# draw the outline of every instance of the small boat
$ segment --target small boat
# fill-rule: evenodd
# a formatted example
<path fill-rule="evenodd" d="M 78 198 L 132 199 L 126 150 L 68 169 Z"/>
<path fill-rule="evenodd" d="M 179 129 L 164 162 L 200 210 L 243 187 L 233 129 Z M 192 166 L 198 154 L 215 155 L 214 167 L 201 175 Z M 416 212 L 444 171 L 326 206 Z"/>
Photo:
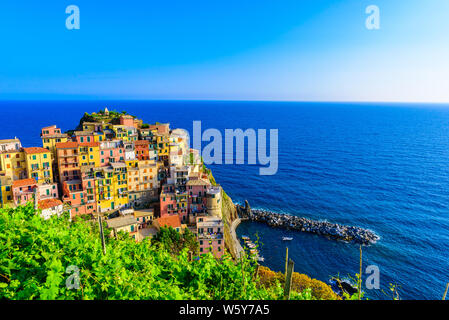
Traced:
<path fill-rule="evenodd" d="M 259 257 L 256 259 L 260 262 L 264 262 L 264 257 Z"/>
<path fill-rule="evenodd" d="M 242 240 L 249 240 L 251 239 L 247 236 L 241 236 Z"/>
<path fill-rule="evenodd" d="M 290 241 L 294 239 L 291 237 L 283 237 L 282 240 L 285 241 Z"/>

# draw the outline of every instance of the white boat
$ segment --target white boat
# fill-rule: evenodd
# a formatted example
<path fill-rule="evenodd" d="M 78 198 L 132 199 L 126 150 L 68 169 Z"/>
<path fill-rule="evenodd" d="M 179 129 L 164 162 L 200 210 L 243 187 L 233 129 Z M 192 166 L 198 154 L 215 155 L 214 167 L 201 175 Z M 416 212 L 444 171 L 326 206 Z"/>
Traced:
<path fill-rule="evenodd" d="M 291 237 L 283 237 L 282 240 L 285 241 L 290 241 L 294 239 Z"/>
<path fill-rule="evenodd" d="M 260 262 L 264 262 L 264 257 L 258 257 L 257 261 L 258 260 Z"/>

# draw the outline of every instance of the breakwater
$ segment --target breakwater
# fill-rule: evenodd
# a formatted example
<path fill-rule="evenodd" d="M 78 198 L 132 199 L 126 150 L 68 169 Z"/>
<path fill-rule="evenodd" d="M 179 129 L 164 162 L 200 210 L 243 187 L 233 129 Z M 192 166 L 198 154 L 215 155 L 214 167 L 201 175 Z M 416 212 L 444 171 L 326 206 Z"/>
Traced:
<path fill-rule="evenodd" d="M 238 211 L 241 216 L 250 220 L 253 221 L 264 223 L 272 227 L 276 227 L 312 233 L 328 237 L 329 239 L 348 241 L 366 245 L 374 243 L 380 239 L 373 231 L 354 226 L 347 226 L 325 221 L 318 221 L 296 216 L 285 214 L 281 214 L 263 210 L 255 209 L 251 209 L 247 203 L 246 203 L 245 207 L 241 206 L 238 207 Z"/>

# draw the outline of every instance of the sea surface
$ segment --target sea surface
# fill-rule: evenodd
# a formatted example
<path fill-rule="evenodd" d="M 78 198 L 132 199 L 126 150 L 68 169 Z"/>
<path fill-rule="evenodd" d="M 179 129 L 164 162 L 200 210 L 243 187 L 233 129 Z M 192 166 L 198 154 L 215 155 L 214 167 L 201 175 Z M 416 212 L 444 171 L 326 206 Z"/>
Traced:
<path fill-rule="evenodd" d="M 281 102 L 110 101 L 42 102 L 23 101 L 19 102 L 0 102 L 1 122 L 0 139 L 19 137 L 25 147 L 41 146 L 40 127 L 56 124 L 65 131 L 75 127 L 83 113 L 96 111 L 107 106 L 109 110 L 126 111 L 148 122 L 170 122 L 172 128 L 178 127 L 192 131 L 192 120 L 202 120 L 202 129 L 215 128 L 224 134 L 224 129 L 279 129 L 279 169 L 275 176 L 259 176 L 259 165 L 210 165 L 216 179 L 235 202 L 243 202 L 246 198 L 252 207 L 367 228 L 376 232 L 382 238 L 377 244 L 363 247 L 363 266 L 374 265 L 379 266 L 381 290 L 365 290 L 367 297 L 374 299 L 391 299 L 389 284 L 398 284 L 401 299 L 441 299 L 449 277 L 447 271 L 449 264 L 449 106 L 410 104 L 303 103 Z M 267 266 L 278 271 L 283 271 L 286 245 L 295 264 L 295 270 L 326 282 L 331 275 L 354 276 L 359 269 L 359 246 L 354 244 L 329 240 L 320 236 L 271 228 L 263 224 L 244 222 L 238 229 L 238 233 L 260 238 L 261 246 L 260 250 Z M 294 237 L 292 242 L 282 242 L 282 236 Z"/>

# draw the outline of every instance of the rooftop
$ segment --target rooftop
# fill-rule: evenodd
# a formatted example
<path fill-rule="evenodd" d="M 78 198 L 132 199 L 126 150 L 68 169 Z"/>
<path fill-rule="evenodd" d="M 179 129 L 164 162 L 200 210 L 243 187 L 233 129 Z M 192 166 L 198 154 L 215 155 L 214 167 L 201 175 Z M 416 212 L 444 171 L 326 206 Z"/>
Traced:
<path fill-rule="evenodd" d="M 135 210 L 134 212 L 134 216 L 137 218 L 138 217 L 142 217 L 152 215 L 154 215 L 154 209 L 150 208 L 152 209 Z"/>
<path fill-rule="evenodd" d="M 169 216 L 163 217 L 156 219 L 156 220 L 161 227 L 166 227 L 179 228 L 181 227 L 181 223 L 180 219 L 178 215 L 171 215 Z"/>
<path fill-rule="evenodd" d="M 36 181 L 34 179 L 30 178 L 29 179 L 25 179 L 17 180 L 13 181 L 12 187 L 15 188 L 25 186 L 32 185 L 36 185 Z"/>
<path fill-rule="evenodd" d="M 29 148 L 23 148 L 26 154 L 32 154 L 45 153 L 49 153 L 50 151 L 48 149 L 39 147 L 31 147 Z"/>
<path fill-rule="evenodd" d="M 190 180 L 185 184 L 188 186 L 208 186 L 212 184 L 209 181 L 201 179 L 193 179 L 195 180 Z"/>
<path fill-rule="evenodd" d="M 59 199 L 46 199 L 44 200 L 39 201 L 38 206 L 38 208 L 42 210 L 55 207 L 63 204 L 62 203 Z"/>
<path fill-rule="evenodd" d="M 56 148 L 59 149 L 71 149 L 76 148 L 78 147 L 78 143 L 76 142 L 69 141 L 67 142 L 56 143 Z"/>
<path fill-rule="evenodd" d="M 106 220 L 108 228 L 118 228 L 135 224 L 137 223 L 137 221 L 135 217 L 131 215 L 127 215 L 129 216 L 124 216 L 110 219 Z"/>

